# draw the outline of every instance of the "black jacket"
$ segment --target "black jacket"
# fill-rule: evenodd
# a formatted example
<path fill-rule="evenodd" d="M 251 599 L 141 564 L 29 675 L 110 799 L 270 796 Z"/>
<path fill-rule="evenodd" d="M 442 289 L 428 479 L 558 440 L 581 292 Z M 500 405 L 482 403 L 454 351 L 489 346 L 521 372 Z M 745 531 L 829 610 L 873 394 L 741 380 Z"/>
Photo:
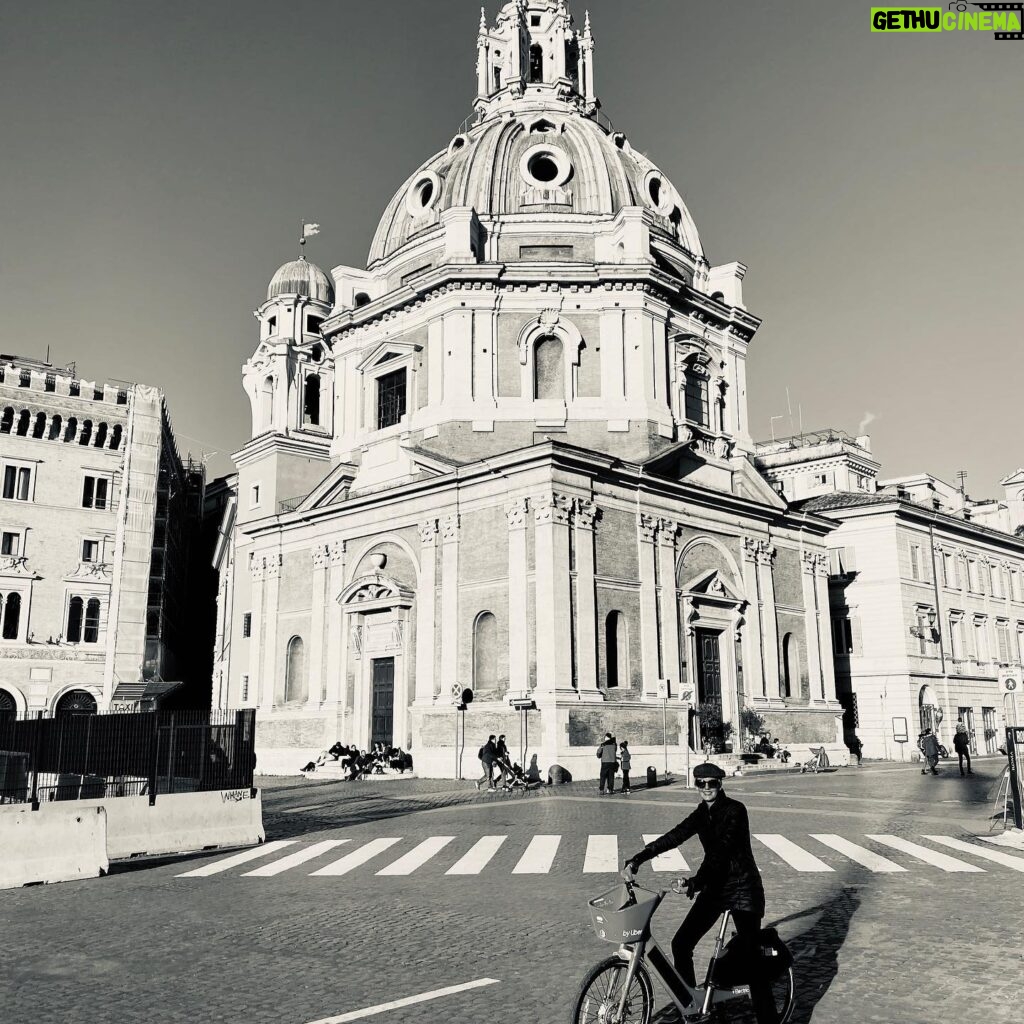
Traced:
<path fill-rule="evenodd" d="M 480 758 L 484 764 L 489 764 L 493 763 L 497 756 L 497 751 L 495 743 L 489 740 L 481 749 Z"/>
<path fill-rule="evenodd" d="M 965 732 L 963 733 L 955 733 L 953 741 L 955 751 L 969 752 L 970 746 L 970 739 L 968 734 Z"/>
<path fill-rule="evenodd" d="M 723 791 L 711 805 L 701 802 L 691 814 L 667 833 L 646 846 L 635 860 L 643 862 L 680 845 L 696 834 L 704 849 L 704 861 L 693 878 L 694 889 L 720 901 L 723 906 L 733 910 L 748 911 L 764 916 L 765 899 L 762 881 L 752 853 L 747 811 L 743 804 L 726 796 Z"/>

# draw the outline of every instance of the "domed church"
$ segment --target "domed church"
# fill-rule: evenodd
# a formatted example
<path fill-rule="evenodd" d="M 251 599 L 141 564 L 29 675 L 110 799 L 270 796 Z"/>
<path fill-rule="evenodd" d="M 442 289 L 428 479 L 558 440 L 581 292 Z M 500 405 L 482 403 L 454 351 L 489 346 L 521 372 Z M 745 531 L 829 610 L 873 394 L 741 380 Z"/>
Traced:
<path fill-rule="evenodd" d="M 588 17 L 579 30 L 562 0 L 513 0 L 490 26 L 482 13 L 477 45 L 475 118 L 407 178 L 383 213 L 364 269 L 338 266 L 328 274 L 303 258 L 279 268 L 258 311 L 259 341 L 242 374 L 252 411 L 252 439 L 234 456 L 237 472 L 218 558 L 221 583 L 214 691 L 222 707 L 256 706 L 259 771 L 292 772 L 335 739 L 364 748 L 377 741 L 408 749 L 420 776 L 476 775 L 476 749 L 492 734 L 505 733 L 518 761 L 521 735 L 542 774 L 559 764 L 578 778 L 597 777 L 596 746 L 606 731 L 628 740 L 639 765 L 660 764 L 663 743 L 676 770 L 714 716 L 731 724 L 737 741 L 742 711 L 753 708 L 796 755 L 813 743 L 845 758 L 832 666 L 823 519 L 793 511 L 753 468 L 745 358 L 760 321 L 743 304 L 743 263 L 710 264 L 690 214 L 668 176 L 599 115 L 595 42 Z M 454 695 L 468 689 L 473 699 L 462 712 Z"/>

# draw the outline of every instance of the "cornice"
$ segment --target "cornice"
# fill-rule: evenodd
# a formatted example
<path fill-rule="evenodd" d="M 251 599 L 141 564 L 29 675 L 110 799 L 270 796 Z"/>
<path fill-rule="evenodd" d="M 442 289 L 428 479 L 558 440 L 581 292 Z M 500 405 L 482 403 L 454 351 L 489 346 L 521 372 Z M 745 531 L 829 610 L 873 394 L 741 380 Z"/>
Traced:
<path fill-rule="evenodd" d="M 312 437 L 280 434 L 274 431 L 267 431 L 251 440 L 231 457 L 236 467 L 244 467 L 272 452 L 294 455 L 325 461 L 329 461 L 331 436 L 326 434 L 315 441 Z"/>

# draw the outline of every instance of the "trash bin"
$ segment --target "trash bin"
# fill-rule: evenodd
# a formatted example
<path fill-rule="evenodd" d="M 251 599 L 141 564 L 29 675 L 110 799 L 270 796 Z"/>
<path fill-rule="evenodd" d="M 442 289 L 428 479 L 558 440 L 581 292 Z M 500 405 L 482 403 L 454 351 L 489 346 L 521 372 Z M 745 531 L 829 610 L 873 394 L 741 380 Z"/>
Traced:
<path fill-rule="evenodd" d="M 656 769 L 652 766 L 648 766 L 646 772 L 647 789 L 655 788 L 657 784 L 657 776 Z"/>

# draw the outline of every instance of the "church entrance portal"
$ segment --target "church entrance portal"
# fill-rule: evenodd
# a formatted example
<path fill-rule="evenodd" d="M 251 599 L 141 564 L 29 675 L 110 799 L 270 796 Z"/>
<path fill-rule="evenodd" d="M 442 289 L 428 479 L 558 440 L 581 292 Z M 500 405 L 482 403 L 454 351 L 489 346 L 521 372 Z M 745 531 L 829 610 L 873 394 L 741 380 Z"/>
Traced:
<path fill-rule="evenodd" d="M 697 702 L 702 704 L 711 701 L 722 702 L 721 680 L 721 661 L 719 643 L 720 632 L 716 631 L 700 629 L 696 630 L 697 665 Z"/>
<path fill-rule="evenodd" d="M 372 726 L 371 743 L 381 742 L 387 747 L 391 747 L 393 743 L 394 711 L 394 689 L 395 659 L 390 657 L 372 659 Z"/>

